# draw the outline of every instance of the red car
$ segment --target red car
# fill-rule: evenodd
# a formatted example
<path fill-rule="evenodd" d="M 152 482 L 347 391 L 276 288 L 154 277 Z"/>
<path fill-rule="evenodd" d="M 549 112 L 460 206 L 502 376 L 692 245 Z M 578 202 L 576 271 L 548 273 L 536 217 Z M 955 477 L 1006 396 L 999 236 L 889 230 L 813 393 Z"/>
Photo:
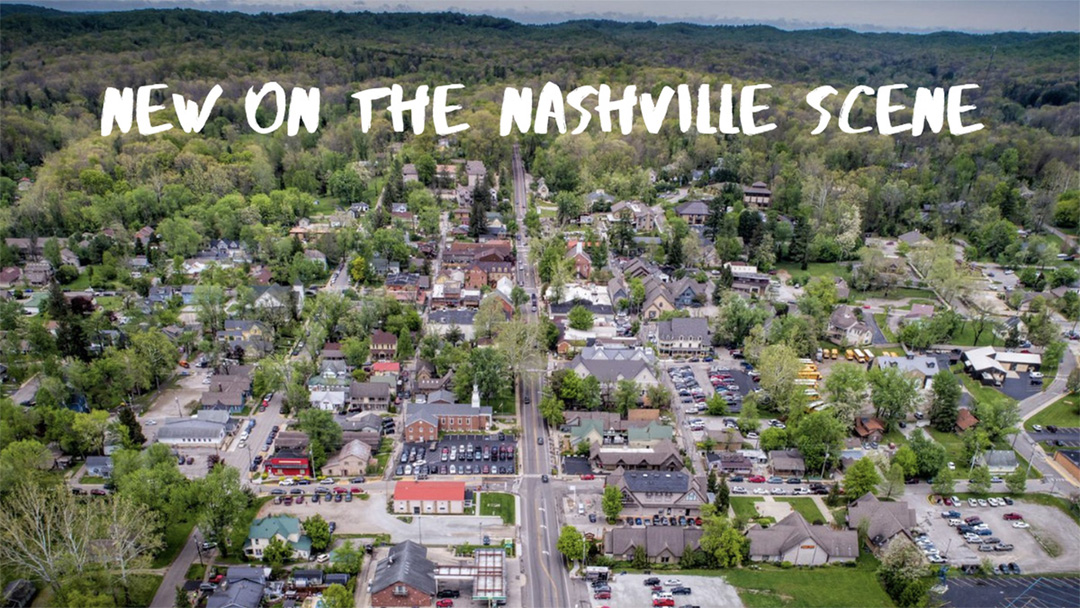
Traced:
<path fill-rule="evenodd" d="M 675 602 L 673 598 L 657 598 L 653 600 L 653 607 L 671 607 L 675 606 Z"/>
<path fill-rule="evenodd" d="M 595 479 L 595 475 L 591 474 L 585 474 L 581 476 L 581 480 L 593 480 Z"/>
<path fill-rule="evenodd" d="M 755 475 L 748 478 L 748 483 L 765 483 L 767 479 L 763 476 L 759 475 Z"/>
<path fill-rule="evenodd" d="M 612 594 L 608 591 L 601 591 L 594 594 L 594 599 L 610 599 Z"/>
<path fill-rule="evenodd" d="M 346 488 L 339 486 L 337 486 L 333 488 L 333 492 L 336 493 L 340 494 L 348 492 Z"/>
<path fill-rule="evenodd" d="M 436 606 L 439 608 L 451 608 L 454 604 L 452 599 L 441 599 L 436 602 Z"/>
<path fill-rule="evenodd" d="M 224 574 L 217 574 L 209 579 L 209 582 L 216 584 L 221 582 L 224 578 Z"/>
<path fill-rule="evenodd" d="M 1004 520 L 1024 520 L 1021 514 L 1012 512 L 1014 513 L 1007 513 L 1003 515 Z"/>
<path fill-rule="evenodd" d="M 363 493 L 362 489 L 354 486 L 350 488 L 350 493 L 355 494 L 359 494 Z"/>

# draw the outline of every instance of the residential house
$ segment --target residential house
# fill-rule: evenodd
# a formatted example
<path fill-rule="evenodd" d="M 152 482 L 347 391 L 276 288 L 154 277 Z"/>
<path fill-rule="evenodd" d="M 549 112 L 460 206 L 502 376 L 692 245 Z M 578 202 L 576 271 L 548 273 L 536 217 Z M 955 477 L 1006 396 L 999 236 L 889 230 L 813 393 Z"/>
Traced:
<path fill-rule="evenodd" d="M 758 181 L 747 187 L 743 187 L 744 196 L 743 201 L 746 206 L 753 206 L 759 209 L 769 209 L 771 202 L 771 192 L 766 183 Z"/>
<path fill-rule="evenodd" d="M 751 460 L 745 456 L 734 452 L 717 452 L 713 451 L 706 454 L 707 466 L 721 475 L 749 475 L 753 469 L 753 464 Z"/>
<path fill-rule="evenodd" d="M 929 239 L 920 233 L 921 232 L 917 229 L 903 234 L 898 237 L 898 240 L 912 247 L 924 245 L 930 243 Z"/>
<path fill-rule="evenodd" d="M 708 287 L 707 283 L 700 283 L 689 277 L 685 277 L 675 282 L 666 284 L 670 298 L 676 309 L 694 308 L 699 307 L 708 302 Z"/>
<path fill-rule="evenodd" d="M 592 211 L 596 205 L 605 206 L 610 205 L 615 202 L 615 197 L 607 193 L 602 189 L 598 189 L 590 193 L 589 193 L 584 196 L 587 210 Z"/>
<path fill-rule="evenodd" d="M 671 440 L 662 440 L 649 447 L 635 447 L 611 445 L 592 444 L 590 451 L 590 460 L 595 470 L 602 470 L 613 471 L 621 467 L 625 470 L 646 471 L 680 471 L 684 465 L 681 453 L 676 445 Z"/>
<path fill-rule="evenodd" d="M 437 588 L 435 577 L 436 564 L 427 558 L 427 548 L 412 541 L 405 541 L 390 548 L 388 556 L 376 564 L 369 590 L 371 595 L 370 603 L 373 608 L 401 608 L 423 606 L 430 606 L 434 601 Z"/>
<path fill-rule="evenodd" d="M 269 474 L 282 477 L 301 476 L 311 476 L 310 458 L 308 452 L 303 452 L 279 448 L 276 453 L 269 457 L 265 461 L 265 469 Z"/>
<path fill-rule="evenodd" d="M 487 170 L 483 162 L 479 160 L 468 160 L 465 164 L 465 172 L 468 182 L 468 187 L 471 189 L 475 188 L 483 182 L 487 175 Z"/>
<path fill-rule="evenodd" d="M 660 215 L 657 210 L 639 201 L 623 201 L 613 205 L 607 216 L 607 221 L 609 226 L 618 221 L 625 215 L 629 215 L 629 220 L 635 231 L 639 233 L 646 233 L 654 231 L 657 226 L 657 219 Z"/>
<path fill-rule="evenodd" d="M 798 566 L 813 566 L 841 562 L 852 562 L 857 559 L 860 551 L 857 530 L 835 530 L 827 525 L 811 525 L 798 511 L 794 511 L 786 517 L 775 524 L 766 528 L 756 526 L 747 533 L 750 544 L 750 557 L 752 561 L 786 562 Z"/>
<path fill-rule="evenodd" d="M 698 355 L 708 353 L 711 349 L 711 335 L 707 318 L 695 317 L 697 318 L 676 318 L 658 323 L 657 330 L 657 346 L 660 353 L 667 355 Z"/>
<path fill-rule="evenodd" d="M 834 279 L 834 283 L 836 290 L 837 298 L 842 301 L 846 301 L 850 296 L 850 288 L 846 281 L 843 277 L 836 276 Z"/>
<path fill-rule="evenodd" d="M 881 420 L 875 417 L 857 417 L 855 421 L 854 429 L 857 436 L 862 440 L 868 442 L 879 442 L 884 434 L 885 430 L 885 425 Z"/>
<path fill-rule="evenodd" d="M 309 399 L 312 407 L 320 410 L 334 412 L 341 412 L 345 410 L 346 392 L 339 390 L 316 390 L 309 393 Z"/>
<path fill-rule="evenodd" d="M 87 475 L 105 478 L 110 478 L 113 471 L 113 465 L 111 456 L 87 456 L 85 463 L 85 471 Z"/>
<path fill-rule="evenodd" d="M 359 440 L 352 440 L 344 445 L 337 454 L 329 458 L 320 471 L 324 476 L 353 477 L 364 474 L 372 457 L 372 450 L 370 446 Z"/>
<path fill-rule="evenodd" d="M 249 377 L 217 374 L 211 377 L 211 382 L 207 390 L 200 397 L 202 409 L 217 410 L 224 410 L 232 414 L 240 414 L 244 409 L 247 399 L 250 395 L 251 381 Z"/>
<path fill-rule="evenodd" d="M 46 261 L 28 262 L 24 267 L 24 278 L 30 285 L 39 286 L 49 283 L 53 275 L 53 269 L 50 263 Z"/>
<path fill-rule="evenodd" d="M 17 267 L 6 267 L 0 270 L 0 287 L 9 288 L 18 284 L 22 277 L 22 271 Z"/>
<path fill-rule="evenodd" d="M 709 214 L 709 206 L 707 202 L 699 200 L 684 203 L 676 207 L 675 211 L 678 216 L 683 219 L 691 226 L 702 226 Z"/>
<path fill-rule="evenodd" d="M 977 457 L 976 462 L 977 466 L 986 466 L 992 475 L 1006 475 L 1015 471 L 1018 465 L 1016 454 L 1012 449 L 1007 450 L 989 450 L 982 453 Z"/>
<path fill-rule="evenodd" d="M 957 419 L 955 425 L 956 432 L 961 433 L 977 425 L 979 421 L 972 413 L 970 409 L 965 407 L 966 408 L 959 408 L 957 412 Z"/>
<path fill-rule="evenodd" d="M 620 380 L 631 380 L 637 383 L 643 395 L 647 387 L 657 385 L 658 381 L 652 370 L 648 361 L 644 359 L 595 359 L 583 358 L 579 353 L 570 363 L 568 367 L 581 377 L 594 376 L 600 382 L 602 390 L 613 391 Z"/>
<path fill-rule="evenodd" d="M 804 477 L 806 473 L 806 468 L 804 459 L 801 453 L 798 449 L 793 448 L 785 450 L 773 450 L 769 452 L 769 466 L 774 475 L 789 477 Z"/>
<path fill-rule="evenodd" d="M 605 486 L 615 486 L 622 495 L 623 508 L 619 516 L 651 517 L 661 509 L 670 509 L 670 515 L 696 518 L 700 516 L 702 506 L 708 502 L 706 477 L 693 475 L 680 471 L 649 471 L 627 470 L 618 466 L 605 480 Z"/>
<path fill-rule="evenodd" d="M 398 481 L 394 490 L 394 512 L 402 514 L 460 514 L 464 512 L 465 490 L 465 483 L 461 481 Z"/>
<path fill-rule="evenodd" d="M 391 397 L 389 384 L 380 382 L 362 382 L 352 381 L 349 386 L 347 404 L 348 402 L 348 411 L 388 411 Z"/>
<path fill-rule="evenodd" d="M 881 368 L 894 367 L 917 381 L 919 389 L 929 390 L 932 388 L 933 376 L 940 371 L 939 362 L 935 357 L 920 355 L 908 355 L 903 357 L 881 356 L 874 359 L 874 364 Z"/>
<path fill-rule="evenodd" d="M 307 434 L 302 431 L 282 431 L 277 434 L 274 444 L 277 451 L 306 452 L 310 444 L 310 440 Z"/>
<path fill-rule="evenodd" d="M 434 402 L 429 395 L 428 403 L 409 403 L 406 409 L 404 435 L 407 442 L 422 442 L 436 440 L 440 431 L 451 432 L 467 432 L 484 431 L 490 426 L 492 418 L 492 408 L 488 406 L 481 406 L 478 388 L 474 386 L 471 404 L 462 404 L 443 401 L 437 398 Z"/>
<path fill-rule="evenodd" d="M 858 346 L 869 345 L 873 338 L 873 333 L 869 326 L 861 320 L 852 307 L 845 305 L 841 305 L 836 308 L 830 317 L 827 330 L 827 336 L 829 340 L 838 345 L 847 346 Z"/>
<path fill-rule="evenodd" d="M 589 254 L 585 250 L 586 243 L 579 241 L 570 240 L 567 245 L 567 249 L 566 258 L 572 261 L 577 277 L 584 279 L 588 279 L 591 275 L 592 271 L 592 260 Z"/>
<path fill-rule="evenodd" d="M 930 318 L 934 315 L 934 306 L 929 304 L 920 304 L 916 303 L 911 305 L 911 310 L 905 314 L 903 318 L 904 322 L 912 322 Z"/>
<path fill-rule="evenodd" d="M 409 163 L 402 166 L 403 182 L 419 181 L 418 171 L 414 163 Z"/>
<path fill-rule="evenodd" d="M 899 534 L 907 534 L 916 524 L 916 512 L 906 501 L 886 502 L 880 501 L 872 492 L 848 504 L 847 525 L 850 530 L 858 530 L 865 520 L 867 524 L 867 537 L 875 547 L 883 547 Z"/>
<path fill-rule="evenodd" d="M 733 272 L 731 289 L 736 292 L 748 296 L 754 296 L 761 297 L 765 295 L 768 290 L 770 283 L 770 277 L 766 274 Z"/>
<path fill-rule="evenodd" d="M 227 344 L 230 349 L 238 347 L 242 348 L 246 357 L 249 353 L 253 355 L 264 355 L 273 351 L 272 333 L 268 327 L 259 321 L 253 320 L 225 320 L 224 329 L 217 332 L 216 337 L 218 341 Z"/>
<path fill-rule="evenodd" d="M 445 309 L 429 311 L 426 329 L 443 336 L 454 327 L 460 331 L 464 340 L 469 341 L 473 340 L 475 336 L 474 321 L 476 310 Z"/>
<path fill-rule="evenodd" d="M 254 520 L 249 528 L 248 537 L 243 546 L 243 553 L 250 558 L 261 559 L 266 548 L 270 543 L 271 539 L 277 538 L 290 546 L 293 550 L 293 558 L 302 561 L 307 561 L 311 553 L 311 539 L 302 533 L 302 527 L 299 519 L 293 516 L 285 515 L 276 515 Z"/>
<path fill-rule="evenodd" d="M 703 529 L 674 526 L 661 526 L 631 527 L 621 526 L 609 530 L 604 536 L 604 553 L 614 559 L 628 561 L 634 560 L 637 547 L 644 547 L 647 558 L 650 563 L 667 564 L 677 564 L 682 557 L 687 547 L 695 550 L 700 548 L 700 540 L 703 533 Z"/>
<path fill-rule="evenodd" d="M 258 309 L 278 310 L 287 312 L 291 314 L 298 314 L 302 310 L 304 297 L 302 286 L 295 286 L 291 289 L 280 285 L 257 285 L 252 287 L 254 294 L 254 307 Z"/>
<path fill-rule="evenodd" d="M 393 359 L 396 355 L 397 342 L 398 338 L 393 334 L 380 330 L 376 330 L 371 334 L 370 349 L 370 355 L 373 360 L 382 360 Z"/>

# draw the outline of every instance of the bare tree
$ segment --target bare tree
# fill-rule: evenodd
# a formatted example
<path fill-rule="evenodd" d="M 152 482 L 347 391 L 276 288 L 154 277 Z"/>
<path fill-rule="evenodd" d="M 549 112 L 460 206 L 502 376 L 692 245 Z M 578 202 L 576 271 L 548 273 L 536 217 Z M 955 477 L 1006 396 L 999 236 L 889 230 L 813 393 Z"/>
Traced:
<path fill-rule="evenodd" d="M 68 576 L 83 572 L 92 560 L 89 548 L 92 537 L 92 523 L 71 495 L 56 487 L 48 487 L 33 483 L 23 483 L 8 496 L 4 509 L 0 510 L 0 562 L 14 571 L 23 573 L 40 580 L 58 590 L 62 580 Z"/>

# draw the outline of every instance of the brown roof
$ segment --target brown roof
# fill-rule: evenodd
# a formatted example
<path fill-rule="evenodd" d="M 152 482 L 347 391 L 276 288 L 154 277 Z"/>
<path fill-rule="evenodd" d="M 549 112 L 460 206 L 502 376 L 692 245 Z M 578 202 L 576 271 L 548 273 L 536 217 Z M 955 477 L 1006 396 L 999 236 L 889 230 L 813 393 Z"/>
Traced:
<path fill-rule="evenodd" d="M 861 437 L 866 437 L 875 432 L 879 432 L 883 433 L 885 429 L 884 424 L 878 418 L 871 418 L 861 417 L 856 420 L 855 425 L 855 432 Z"/>
<path fill-rule="evenodd" d="M 836 530 L 824 525 L 810 525 L 800 513 L 795 511 L 774 525 L 767 528 L 755 527 L 747 533 L 750 544 L 750 553 L 751 557 L 777 558 L 808 539 L 812 539 L 821 550 L 825 551 L 829 558 L 857 558 L 859 553 L 858 532 L 854 530 Z"/>
<path fill-rule="evenodd" d="M 958 410 L 956 426 L 959 430 L 964 431 L 976 425 L 979 421 L 971 412 L 968 408 L 962 408 Z"/>
<path fill-rule="evenodd" d="M 639 409 L 630 409 L 627 415 L 627 419 L 631 421 L 644 421 L 659 420 L 660 414 L 660 410 L 655 408 L 643 408 Z"/>
<path fill-rule="evenodd" d="M 905 502 L 881 502 L 871 492 L 849 504 L 847 520 L 849 528 L 854 530 L 858 528 L 862 520 L 866 519 L 870 523 L 866 534 L 870 540 L 880 536 L 887 540 L 899 533 L 911 529 L 916 523 L 916 511 Z"/>

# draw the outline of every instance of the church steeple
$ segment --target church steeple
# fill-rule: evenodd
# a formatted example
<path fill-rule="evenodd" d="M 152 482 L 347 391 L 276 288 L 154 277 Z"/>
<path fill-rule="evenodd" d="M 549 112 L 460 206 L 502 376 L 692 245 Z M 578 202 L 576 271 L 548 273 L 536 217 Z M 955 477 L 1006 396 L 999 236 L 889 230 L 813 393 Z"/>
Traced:
<path fill-rule="evenodd" d="M 481 407 L 480 402 L 480 398 L 478 389 L 478 385 L 474 383 L 471 401 L 471 407 L 475 409 L 479 409 Z"/>

